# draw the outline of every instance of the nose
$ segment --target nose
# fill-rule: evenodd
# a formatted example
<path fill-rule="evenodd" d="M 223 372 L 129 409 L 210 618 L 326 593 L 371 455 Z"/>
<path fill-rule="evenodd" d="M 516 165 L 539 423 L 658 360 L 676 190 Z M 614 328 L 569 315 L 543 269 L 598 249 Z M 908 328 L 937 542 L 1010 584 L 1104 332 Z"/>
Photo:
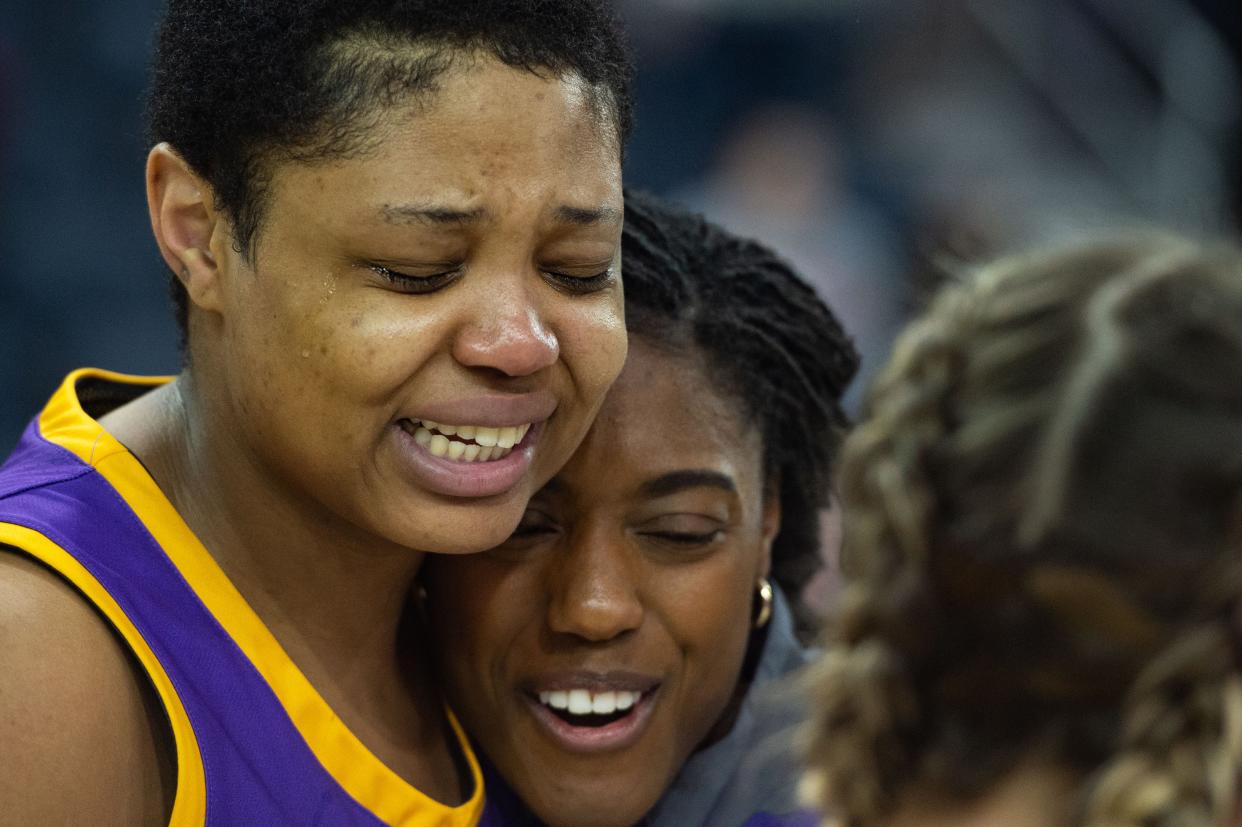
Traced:
<path fill-rule="evenodd" d="M 592 642 L 607 642 L 639 627 L 643 618 L 643 606 L 637 582 L 637 574 L 626 552 L 623 538 L 603 536 L 603 532 L 574 532 L 570 539 L 570 552 L 555 564 L 551 576 L 551 599 L 548 606 L 548 625 L 552 631 Z"/>
<path fill-rule="evenodd" d="M 540 303 L 518 279 L 494 281 L 471 298 L 476 307 L 473 318 L 459 333 L 454 344 L 454 355 L 458 362 L 468 367 L 493 369 L 507 376 L 526 376 L 553 365 L 559 357 L 559 341 L 554 331 L 547 324 Z"/>

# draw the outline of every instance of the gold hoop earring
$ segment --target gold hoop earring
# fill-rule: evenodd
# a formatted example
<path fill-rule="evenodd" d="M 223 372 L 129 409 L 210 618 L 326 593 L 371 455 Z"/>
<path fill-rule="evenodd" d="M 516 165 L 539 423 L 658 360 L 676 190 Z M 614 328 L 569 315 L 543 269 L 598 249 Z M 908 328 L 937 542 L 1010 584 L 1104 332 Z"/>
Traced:
<path fill-rule="evenodd" d="M 768 578 L 764 577 L 759 580 L 757 584 L 757 591 L 760 602 L 759 610 L 753 624 L 754 629 L 758 629 L 764 627 L 769 621 L 772 615 L 773 597 L 773 590 Z"/>

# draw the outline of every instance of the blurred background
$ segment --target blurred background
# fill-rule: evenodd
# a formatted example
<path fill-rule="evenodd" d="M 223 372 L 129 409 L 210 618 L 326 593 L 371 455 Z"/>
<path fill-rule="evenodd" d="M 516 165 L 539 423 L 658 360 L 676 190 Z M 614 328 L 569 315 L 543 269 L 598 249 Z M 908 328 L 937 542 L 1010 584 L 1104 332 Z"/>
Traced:
<path fill-rule="evenodd" d="M 1239 215 L 1240 3 L 1227 0 L 620 0 L 638 57 L 638 126 L 627 161 L 628 181 L 687 203 L 729 227 L 769 242 L 796 263 L 840 314 L 864 353 L 864 377 L 883 361 L 894 333 L 942 271 L 1016 246 L 1136 224 L 1158 224 L 1204 235 L 1235 234 Z M 0 14 L 0 456 L 8 452 L 24 425 L 70 368 L 90 364 L 139 374 L 175 372 L 178 360 L 163 267 L 148 229 L 142 185 L 142 95 L 158 0 L 7 0 Z"/>

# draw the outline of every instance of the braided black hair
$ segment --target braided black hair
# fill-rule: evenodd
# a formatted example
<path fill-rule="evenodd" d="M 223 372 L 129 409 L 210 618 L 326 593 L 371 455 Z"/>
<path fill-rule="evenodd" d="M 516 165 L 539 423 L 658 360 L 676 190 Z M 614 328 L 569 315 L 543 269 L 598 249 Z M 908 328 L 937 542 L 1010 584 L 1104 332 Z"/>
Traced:
<path fill-rule="evenodd" d="M 714 381 L 741 403 L 744 414 L 761 429 L 765 475 L 778 482 L 783 521 L 772 547 L 772 577 L 793 600 L 800 624 L 807 631 L 811 618 L 798 600 L 802 588 L 820 566 L 819 513 L 828 504 L 833 460 L 848 421 L 839 400 L 858 369 L 859 356 L 836 316 L 783 259 L 757 241 L 737 237 L 698 216 L 643 193 L 627 191 L 623 254 L 627 323 L 630 334 L 658 347 L 702 355 Z"/>
<path fill-rule="evenodd" d="M 615 126 L 619 152 L 631 125 L 630 59 L 619 22 L 606 0 L 217 0 L 171 0 L 158 33 L 148 110 L 150 142 L 168 141 L 211 186 L 217 203 L 232 219 L 235 248 L 249 256 L 261 222 L 266 178 L 272 159 L 310 160 L 346 157 L 365 148 L 366 135 L 380 113 L 415 96 L 434 91 L 436 79 L 466 53 L 483 52 L 524 71 L 579 75 L 590 86 L 599 108 Z M 179 326 L 185 332 L 186 296 L 178 278 L 171 283 Z"/>

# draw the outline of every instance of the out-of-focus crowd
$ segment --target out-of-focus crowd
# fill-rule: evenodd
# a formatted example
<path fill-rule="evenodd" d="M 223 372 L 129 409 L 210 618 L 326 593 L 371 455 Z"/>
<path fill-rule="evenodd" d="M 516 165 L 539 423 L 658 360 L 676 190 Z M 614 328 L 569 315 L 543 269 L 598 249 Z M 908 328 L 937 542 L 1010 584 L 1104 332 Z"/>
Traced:
<path fill-rule="evenodd" d="M 1186 231 L 1230 234 L 1237 225 L 1241 23 L 1229 0 L 1047 0 L 789 0 L 759 4 L 710 0 L 626 0 L 621 4 L 637 53 L 638 128 L 626 158 L 628 183 L 677 198 L 735 231 L 754 235 L 783 252 L 813 281 L 855 334 L 865 361 L 851 403 L 888 350 L 893 334 L 945 270 L 1021 245 L 1134 224 L 1157 223 Z M 147 226 L 140 171 L 146 147 L 141 118 L 151 31 L 161 5 L 157 0 L 65 1 L 10 6 L 0 27 L 0 355 L 0 448 L 6 452 L 54 382 L 74 366 L 93 364 L 138 373 L 174 372 L 178 359 L 163 270 Z"/>

